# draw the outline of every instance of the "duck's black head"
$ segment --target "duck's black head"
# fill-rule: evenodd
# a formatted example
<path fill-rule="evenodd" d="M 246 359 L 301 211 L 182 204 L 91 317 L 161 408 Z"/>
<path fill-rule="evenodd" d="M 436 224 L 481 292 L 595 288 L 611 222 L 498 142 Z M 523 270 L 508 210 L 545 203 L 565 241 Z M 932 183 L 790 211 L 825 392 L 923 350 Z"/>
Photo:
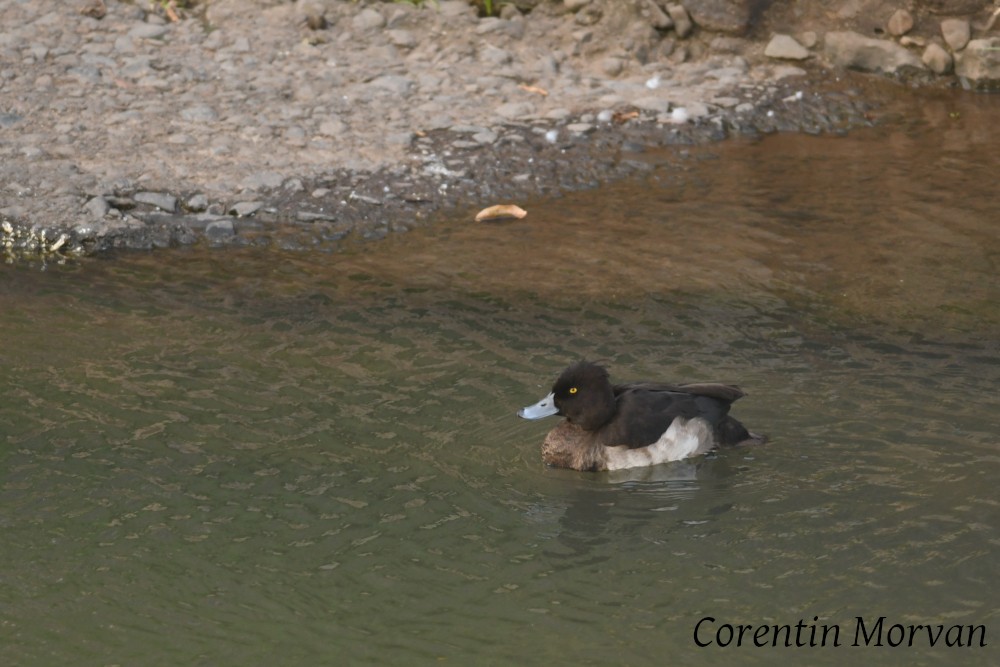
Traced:
<path fill-rule="evenodd" d="M 563 415 L 571 422 L 586 430 L 593 431 L 602 427 L 614 417 L 616 407 L 614 394 L 607 370 L 596 363 L 585 361 L 580 361 L 569 366 L 559 377 L 554 384 L 552 390 L 553 400 L 559 414 Z"/>

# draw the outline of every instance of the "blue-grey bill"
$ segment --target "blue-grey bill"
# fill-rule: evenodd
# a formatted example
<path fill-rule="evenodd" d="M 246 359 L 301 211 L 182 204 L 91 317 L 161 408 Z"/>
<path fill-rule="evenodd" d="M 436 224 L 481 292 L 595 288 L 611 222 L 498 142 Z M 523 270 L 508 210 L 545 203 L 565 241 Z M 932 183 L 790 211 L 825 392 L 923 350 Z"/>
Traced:
<path fill-rule="evenodd" d="M 558 414 L 558 408 L 554 405 L 554 393 L 550 393 L 537 403 L 523 408 L 518 411 L 518 416 L 527 419 L 534 420 Z"/>

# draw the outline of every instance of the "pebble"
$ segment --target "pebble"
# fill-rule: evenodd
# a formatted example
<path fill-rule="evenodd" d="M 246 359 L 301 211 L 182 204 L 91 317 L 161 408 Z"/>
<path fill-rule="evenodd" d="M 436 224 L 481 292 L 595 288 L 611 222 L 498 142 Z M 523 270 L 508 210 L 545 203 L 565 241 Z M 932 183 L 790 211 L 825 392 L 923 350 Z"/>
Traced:
<path fill-rule="evenodd" d="M 772 58 L 782 59 L 803 60 L 811 56 L 810 51 L 789 35 L 777 34 L 772 37 L 765 50 L 765 55 Z"/>
<path fill-rule="evenodd" d="M 103 218 L 110 210 L 111 208 L 107 200 L 102 196 L 94 196 L 85 204 L 84 209 L 93 217 L 99 219 Z"/>
<path fill-rule="evenodd" d="M 953 59 L 950 53 L 938 44 L 931 42 L 922 54 L 922 60 L 927 67 L 938 74 L 944 74 L 950 72 L 953 67 Z"/>
<path fill-rule="evenodd" d="M 969 43 L 971 36 L 971 31 L 969 22 L 963 19 L 946 19 L 941 22 L 941 33 L 946 43 L 952 51 L 959 51 L 965 48 Z"/>
<path fill-rule="evenodd" d="M 689 36 L 693 30 L 693 24 L 687 11 L 682 4 L 671 4 L 666 7 L 666 11 L 673 23 L 674 30 L 678 37 L 683 39 Z"/>
<path fill-rule="evenodd" d="M 166 193 L 141 191 L 134 194 L 132 198 L 135 202 L 151 205 L 156 207 L 164 211 L 171 212 L 175 211 L 177 204 L 177 197 Z"/>
<path fill-rule="evenodd" d="M 264 206 L 264 202 L 260 201 L 242 201 L 234 204 L 228 209 L 227 214 L 243 218 L 244 217 L 251 216 L 260 210 Z"/>
<path fill-rule="evenodd" d="M 386 25 L 386 18 L 378 11 L 371 8 L 364 8 L 352 18 L 351 24 L 354 29 L 360 31 L 368 31 L 378 29 Z"/>
<path fill-rule="evenodd" d="M 913 28 L 914 22 L 913 15 L 905 9 L 900 8 L 896 10 L 891 16 L 887 24 L 887 29 L 890 34 L 897 37 L 901 36 L 907 33 Z"/>
<path fill-rule="evenodd" d="M 208 223 L 205 228 L 205 235 L 211 240 L 217 240 L 234 236 L 236 233 L 235 225 L 232 220 L 225 219 L 223 220 L 216 220 Z"/>

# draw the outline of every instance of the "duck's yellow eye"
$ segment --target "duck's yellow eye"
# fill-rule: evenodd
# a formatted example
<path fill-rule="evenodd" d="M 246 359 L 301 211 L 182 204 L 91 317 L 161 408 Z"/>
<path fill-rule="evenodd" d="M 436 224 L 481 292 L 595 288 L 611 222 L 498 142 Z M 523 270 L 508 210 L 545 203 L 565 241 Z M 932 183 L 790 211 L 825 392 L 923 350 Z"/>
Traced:
<path fill-rule="evenodd" d="M 577 393 L 578 389 L 576 387 L 572 387 L 568 390 L 570 394 L 574 394 Z"/>

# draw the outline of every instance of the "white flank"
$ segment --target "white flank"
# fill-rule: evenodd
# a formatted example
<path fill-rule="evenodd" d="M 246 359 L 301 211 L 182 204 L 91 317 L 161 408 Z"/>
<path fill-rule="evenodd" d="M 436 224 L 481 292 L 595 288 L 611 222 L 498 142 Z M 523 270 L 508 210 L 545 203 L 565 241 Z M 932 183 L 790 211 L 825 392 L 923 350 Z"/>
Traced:
<path fill-rule="evenodd" d="M 632 449 L 622 446 L 607 448 L 607 470 L 615 470 L 654 465 L 661 463 L 681 460 L 710 450 L 715 445 L 710 427 L 703 419 L 697 418 L 686 420 L 677 418 L 657 441 L 647 447 Z"/>

